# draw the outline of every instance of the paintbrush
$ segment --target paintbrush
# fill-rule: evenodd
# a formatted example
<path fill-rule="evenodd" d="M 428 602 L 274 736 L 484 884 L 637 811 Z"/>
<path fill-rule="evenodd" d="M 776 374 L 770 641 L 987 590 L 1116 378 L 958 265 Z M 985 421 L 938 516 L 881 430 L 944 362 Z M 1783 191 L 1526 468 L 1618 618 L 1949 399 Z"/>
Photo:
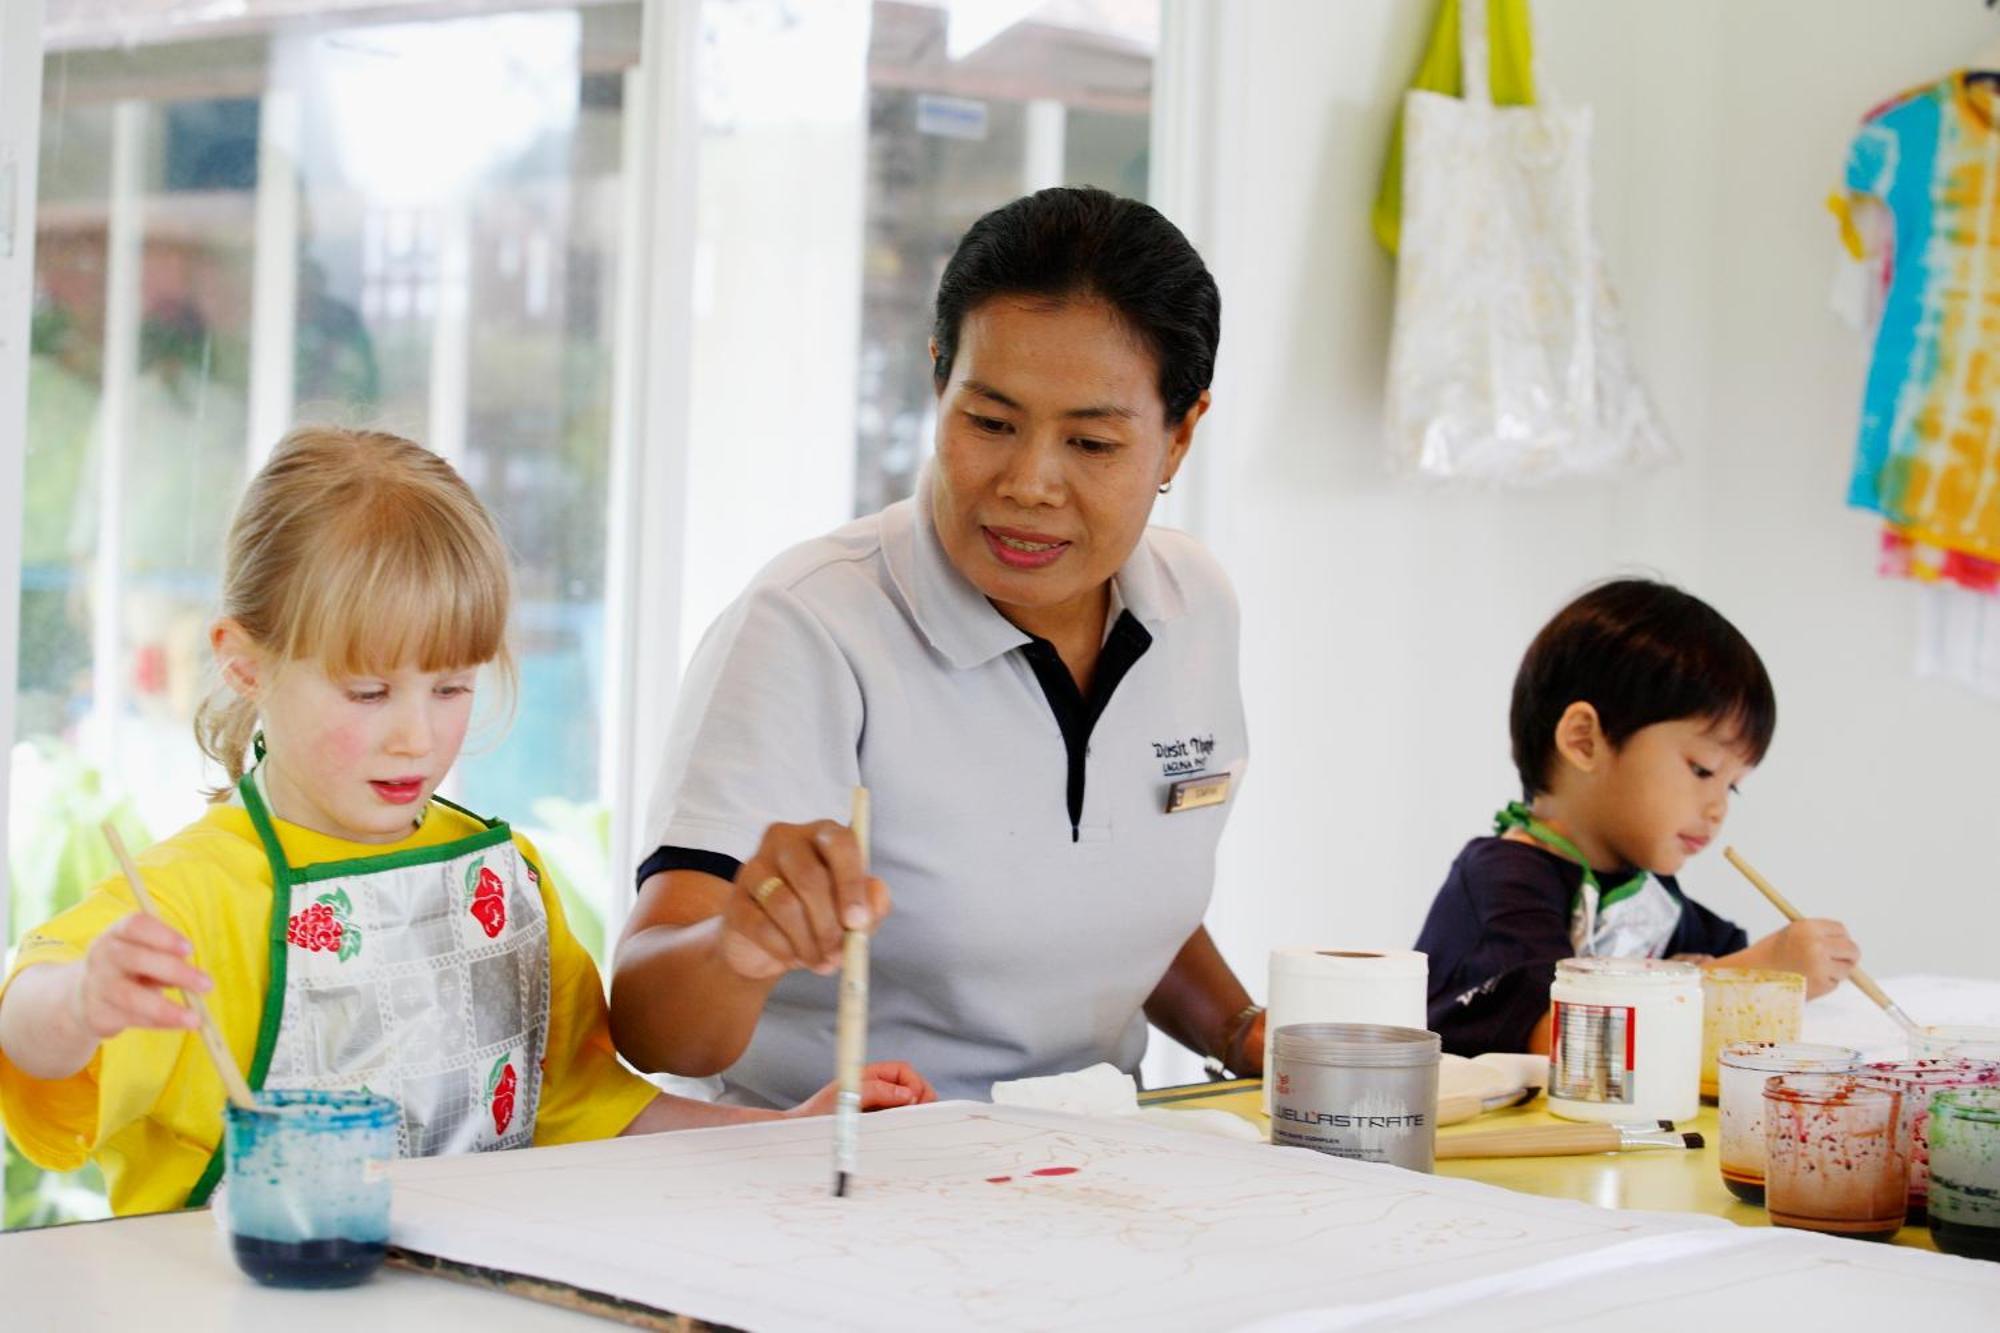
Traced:
<path fill-rule="evenodd" d="M 1724 858 L 1759 890 L 1775 908 L 1789 920 L 1795 922 L 1803 919 L 1802 914 L 1767 880 L 1745 861 L 1733 847 L 1725 847 Z M 1857 966 L 1850 971 L 1849 978 L 1863 993 L 1909 1033 L 1919 1033 L 1923 1029 L 1893 1001 L 1866 972 Z"/>
<path fill-rule="evenodd" d="M 1439 1097 L 1435 1123 L 1440 1126 L 1455 1124 L 1491 1111 L 1524 1105 L 1540 1094 L 1540 1086 L 1529 1086 L 1508 1092 L 1486 1095 L 1467 1093 Z"/>
<path fill-rule="evenodd" d="M 1681 1150 L 1699 1149 L 1705 1145 L 1700 1133 L 1676 1131 L 1670 1119 L 1644 1124 L 1588 1124 L 1533 1126 L 1448 1136 L 1437 1139 L 1435 1153 L 1437 1159 L 1491 1158 L 1581 1155 L 1658 1148 Z"/>
<path fill-rule="evenodd" d="M 867 1022 L 869 939 L 867 931 L 851 929 L 844 932 L 842 972 L 838 992 L 836 1040 L 838 1090 L 834 1115 L 834 1196 L 844 1197 L 857 1163 L 861 1109 L 860 1082 L 865 1054 Z M 870 865 L 870 800 L 867 788 L 859 786 L 853 789 L 850 825 L 858 845 L 864 876 Z"/>
<path fill-rule="evenodd" d="M 184 1003 L 197 1015 L 202 1042 L 215 1066 L 231 1103 L 243 1110 L 257 1110 L 255 1096 L 237 1067 L 217 1024 L 201 996 L 192 992 L 182 991 Z M 155 920 L 162 920 L 117 830 L 107 819 L 100 825 L 101 831 L 122 869 L 140 909 Z"/>

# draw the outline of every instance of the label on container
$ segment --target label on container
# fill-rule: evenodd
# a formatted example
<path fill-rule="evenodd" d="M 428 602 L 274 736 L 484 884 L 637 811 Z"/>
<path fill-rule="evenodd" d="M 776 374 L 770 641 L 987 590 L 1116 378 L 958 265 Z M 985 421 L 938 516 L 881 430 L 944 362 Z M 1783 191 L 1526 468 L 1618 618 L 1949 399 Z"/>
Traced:
<path fill-rule="evenodd" d="M 1636 1011 L 1633 1007 L 1556 1001 L 1552 1026 L 1550 1097 L 1585 1102 L 1630 1104 L 1635 1100 Z"/>
<path fill-rule="evenodd" d="M 1434 1146 L 1435 1066 L 1397 1069 L 1338 1069 L 1303 1064 L 1277 1070 L 1271 1132 L 1273 1144 L 1304 1147 L 1355 1160 L 1385 1163 L 1426 1172 L 1432 1169 Z"/>

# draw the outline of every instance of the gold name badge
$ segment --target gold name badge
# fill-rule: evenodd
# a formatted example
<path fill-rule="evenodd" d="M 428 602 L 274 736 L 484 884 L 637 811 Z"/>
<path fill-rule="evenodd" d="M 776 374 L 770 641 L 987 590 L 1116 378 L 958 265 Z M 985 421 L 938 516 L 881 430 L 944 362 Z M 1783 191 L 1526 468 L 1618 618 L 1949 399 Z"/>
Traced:
<path fill-rule="evenodd" d="M 1167 814 L 1222 804 L 1227 801 L 1232 781 L 1232 774 L 1225 773 L 1216 775 L 1201 775 L 1171 783 L 1166 806 Z"/>

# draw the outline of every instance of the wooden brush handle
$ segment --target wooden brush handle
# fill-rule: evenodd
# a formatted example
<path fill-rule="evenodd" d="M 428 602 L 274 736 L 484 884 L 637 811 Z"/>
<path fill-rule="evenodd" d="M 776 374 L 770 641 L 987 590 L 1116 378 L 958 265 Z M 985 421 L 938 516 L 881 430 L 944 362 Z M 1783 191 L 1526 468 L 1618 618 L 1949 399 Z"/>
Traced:
<path fill-rule="evenodd" d="M 1442 1160 L 1450 1159 L 1578 1155 L 1617 1151 L 1622 1143 L 1617 1127 L 1609 1125 L 1579 1124 L 1568 1126 L 1536 1126 L 1439 1137 L 1435 1146 L 1435 1158 Z"/>
<path fill-rule="evenodd" d="M 1731 846 L 1724 850 L 1725 859 L 1759 890 L 1776 909 L 1790 921 L 1803 920 L 1803 915 L 1777 889 L 1756 870 Z M 1873 980 L 1866 972 L 1857 966 L 1850 971 L 1849 978 L 1870 1000 L 1886 1011 L 1899 1012 L 1893 1001 Z"/>
<path fill-rule="evenodd" d="M 1895 1003 L 1868 974 L 1857 966 L 1850 970 L 1848 979 L 1872 1001 L 1886 1012 L 1901 1013 Z"/>
<path fill-rule="evenodd" d="M 1471 1119 L 1481 1114 L 1484 1108 L 1484 1098 L 1477 1094 L 1456 1094 L 1448 1096 L 1441 1096 L 1438 1101 L 1435 1123 L 1440 1126 L 1455 1124 Z"/>
<path fill-rule="evenodd" d="M 229 1100 L 243 1110 L 256 1110 L 256 1098 L 236 1064 L 225 1039 L 202 997 L 194 992 L 182 991 L 185 1004 L 197 1016 L 199 1036 L 217 1071 Z M 143 879 L 115 827 L 107 820 L 100 825 L 101 831 L 121 867 L 138 905 L 143 913 L 157 920 L 162 919 L 145 886 Z"/>

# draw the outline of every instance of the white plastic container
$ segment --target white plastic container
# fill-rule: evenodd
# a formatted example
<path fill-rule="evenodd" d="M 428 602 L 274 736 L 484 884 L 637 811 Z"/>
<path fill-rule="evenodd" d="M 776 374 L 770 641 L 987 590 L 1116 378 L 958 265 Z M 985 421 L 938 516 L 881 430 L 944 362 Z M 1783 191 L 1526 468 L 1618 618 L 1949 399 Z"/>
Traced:
<path fill-rule="evenodd" d="M 1549 1109 L 1556 1116 L 1581 1121 L 1622 1122 L 1693 1118 L 1700 1110 L 1700 1072 L 1703 1032 L 1702 972 L 1695 964 L 1651 959 L 1591 957 L 1559 961 L 1551 994 L 1553 1007 Z"/>
<path fill-rule="evenodd" d="M 1269 963 L 1269 996 L 1264 1057 L 1263 1109 L 1268 1115 L 1274 1111 L 1273 1082 L 1269 1075 L 1276 1065 L 1275 1037 L 1282 1027 L 1304 1024 L 1333 1023 L 1371 1024 L 1426 1029 L 1427 955 L 1417 951 L 1358 948 L 1322 949 L 1289 948 L 1272 951 Z"/>

